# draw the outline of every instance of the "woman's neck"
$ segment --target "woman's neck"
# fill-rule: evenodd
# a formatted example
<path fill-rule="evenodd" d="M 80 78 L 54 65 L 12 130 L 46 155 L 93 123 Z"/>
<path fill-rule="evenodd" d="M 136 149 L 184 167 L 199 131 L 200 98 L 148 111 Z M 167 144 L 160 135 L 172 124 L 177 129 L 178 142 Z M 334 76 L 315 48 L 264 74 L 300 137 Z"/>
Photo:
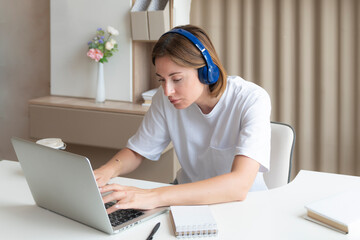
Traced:
<path fill-rule="evenodd" d="M 214 97 L 210 95 L 210 92 L 205 92 L 207 93 L 200 97 L 196 103 L 204 115 L 205 114 L 209 114 L 213 109 L 216 105 L 220 99 L 221 95 Z"/>

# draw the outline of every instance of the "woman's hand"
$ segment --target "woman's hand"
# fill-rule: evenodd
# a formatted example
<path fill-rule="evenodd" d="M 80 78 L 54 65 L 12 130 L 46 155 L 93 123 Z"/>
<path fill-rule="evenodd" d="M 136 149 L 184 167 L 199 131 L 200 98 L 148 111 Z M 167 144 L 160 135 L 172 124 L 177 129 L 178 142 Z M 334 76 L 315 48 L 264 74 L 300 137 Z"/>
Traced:
<path fill-rule="evenodd" d="M 111 179 L 112 175 L 113 174 L 109 172 L 111 171 L 107 171 L 104 169 L 99 168 L 99 169 L 94 170 L 94 173 L 95 177 L 98 187 L 101 187 L 107 184 L 107 182 Z"/>
<path fill-rule="evenodd" d="M 122 209 L 141 209 L 143 210 L 156 208 L 158 203 L 157 199 L 157 195 L 155 189 L 142 189 L 134 187 L 127 186 L 123 186 L 118 184 L 110 184 L 104 186 L 100 188 L 100 192 L 105 194 L 103 198 L 104 203 L 115 201 L 118 203 L 107 209 L 107 213 L 109 214 L 117 210 Z"/>
<path fill-rule="evenodd" d="M 143 159 L 143 157 L 137 153 L 127 148 L 123 148 L 125 149 L 120 150 L 117 154 L 104 165 L 94 171 L 96 181 L 99 187 L 103 186 L 112 178 L 121 175 L 129 173 L 136 169 L 141 163 Z"/>

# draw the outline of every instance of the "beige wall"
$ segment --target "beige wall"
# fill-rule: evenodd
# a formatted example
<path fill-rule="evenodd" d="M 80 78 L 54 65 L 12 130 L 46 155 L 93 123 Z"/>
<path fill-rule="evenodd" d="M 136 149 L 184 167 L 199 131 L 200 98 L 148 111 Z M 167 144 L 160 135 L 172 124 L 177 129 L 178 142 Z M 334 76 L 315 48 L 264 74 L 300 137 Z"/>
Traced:
<path fill-rule="evenodd" d="M 50 62 L 50 21 L 49 0 L 0 0 L 0 159 L 16 159 L 10 141 L 11 136 L 15 136 L 27 138 L 29 134 L 28 121 L 28 107 L 27 102 L 29 99 L 49 94 Z"/>
<path fill-rule="evenodd" d="M 267 90 L 272 100 L 272 120 L 289 123 L 295 128 L 297 135 L 292 177 L 301 169 L 322 171 L 355 175 L 360 175 L 360 63 L 360 0 L 354 0 L 224 0 L 192 0 L 192 10 L 199 9 L 199 11 L 192 11 L 191 22 L 204 27 L 210 35 L 222 61 L 229 74 L 241 76 L 247 80 L 257 83 Z"/>

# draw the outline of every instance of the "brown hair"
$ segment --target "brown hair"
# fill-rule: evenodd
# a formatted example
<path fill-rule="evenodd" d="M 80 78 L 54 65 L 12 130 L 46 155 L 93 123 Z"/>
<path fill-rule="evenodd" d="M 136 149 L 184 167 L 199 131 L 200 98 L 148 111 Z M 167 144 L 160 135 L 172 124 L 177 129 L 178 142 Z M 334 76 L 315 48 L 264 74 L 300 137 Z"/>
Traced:
<path fill-rule="evenodd" d="M 162 35 L 155 45 L 152 52 L 152 61 L 155 66 L 155 59 L 159 57 L 168 56 L 177 64 L 183 67 L 189 67 L 197 69 L 202 67 L 206 65 L 205 59 L 202 54 L 199 50 L 190 40 L 183 36 L 176 33 L 169 33 Z M 214 63 L 219 69 L 220 75 L 218 80 L 216 83 L 209 85 L 210 92 L 211 96 L 216 97 L 223 93 L 226 88 L 227 76 L 226 72 L 219 59 L 217 55 L 214 47 L 210 39 L 204 30 L 200 28 L 193 25 L 185 25 L 183 26 L 174 27 L 177 29 L 179 28 L 185 30 L 191 33 L 200 40 L 205 47 L 209 53 Z"/>

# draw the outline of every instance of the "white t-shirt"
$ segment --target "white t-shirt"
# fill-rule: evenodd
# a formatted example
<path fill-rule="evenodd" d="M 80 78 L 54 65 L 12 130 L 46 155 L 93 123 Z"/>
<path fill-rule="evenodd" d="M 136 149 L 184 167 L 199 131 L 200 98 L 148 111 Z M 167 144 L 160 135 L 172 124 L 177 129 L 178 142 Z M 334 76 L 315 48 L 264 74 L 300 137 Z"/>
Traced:
<path fill-rule="evenodd" d="M 266 189 L 262 173 L 269 170 L 270 160 L 270 119 L 271 105 L 269 96 L 265 90 L 253 83 L 246 81 L 239 77 L 229 76 L 226 89 L 219 101 L 209 114 L 203 114 L 198 105 L 194 103 L 185 109 L 176 109 L 164 94 L 161 86 L 153 98 L 151 106 L 146 114 L 142 123 L 135 135 L 129 139 L 127 147 L 151 160 L 158 160 L 162 152 L 167 146 L 172 141 L 182 169 L 177 174 L 177 179 L 179 183 L 193 182 L 209 178 L 230 172 L 235 155 L 244 155 L 257 161 L 261 165 L 256 179 L 250 191 Z"/>

